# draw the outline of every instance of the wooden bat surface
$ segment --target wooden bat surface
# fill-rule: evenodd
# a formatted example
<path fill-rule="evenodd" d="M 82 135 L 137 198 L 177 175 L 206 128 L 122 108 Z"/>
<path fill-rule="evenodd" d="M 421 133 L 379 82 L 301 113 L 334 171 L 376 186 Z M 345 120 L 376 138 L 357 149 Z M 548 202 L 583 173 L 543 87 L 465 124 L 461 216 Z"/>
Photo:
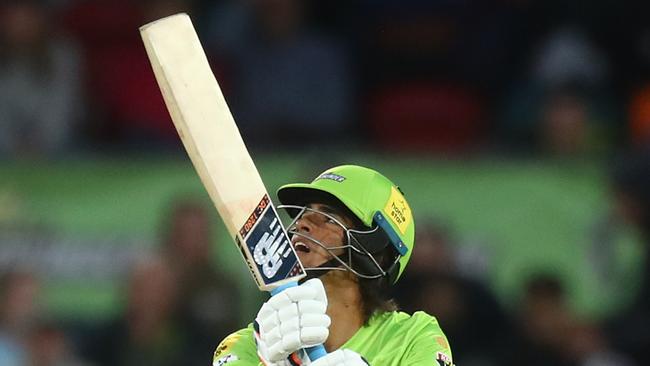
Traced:
<path fill-rule="evenodd" d="M 190 158 L 229 232 L 237 243 L 259 287 L 264 290 L 271 290 L 292 281 L 296 281 L 304 276 L 304 270 L 291 246 L 287 235 L 268 196 L 262 180 L 244 143 L 204 52 L 188 14 L 178 14 L 152 22 L 139 29 L 157 80 L 170 114 Z"/>

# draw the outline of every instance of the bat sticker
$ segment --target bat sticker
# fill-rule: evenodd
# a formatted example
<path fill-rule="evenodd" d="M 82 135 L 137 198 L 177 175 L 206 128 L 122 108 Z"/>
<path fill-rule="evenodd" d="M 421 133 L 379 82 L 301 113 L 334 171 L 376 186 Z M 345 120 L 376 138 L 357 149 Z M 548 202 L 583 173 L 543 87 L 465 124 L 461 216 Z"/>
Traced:
<path fill-rule="evenodd" d="M 302 270 L 297 258 L 292 250 L 289 238 L 282 226 L 280 219 L 274 208 L 270 203 L 269 197 L 265 194 L 255 210 L 251 215 L 239 232 L 253 257 L 254 263 L 257 267 L 264 283 L 271 283 L 300 274 Z"/>

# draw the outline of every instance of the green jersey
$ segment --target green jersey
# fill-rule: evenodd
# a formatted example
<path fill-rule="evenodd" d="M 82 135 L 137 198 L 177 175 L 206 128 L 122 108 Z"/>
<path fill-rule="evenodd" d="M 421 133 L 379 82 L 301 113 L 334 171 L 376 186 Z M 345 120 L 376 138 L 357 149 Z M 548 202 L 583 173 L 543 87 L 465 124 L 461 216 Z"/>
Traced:
<path fill-rule="evenodd" d="M 451 352 L 447 339 L 435 318 L 423 312 L 417 312 L 412 315 L 401 312 L 385 312 L 372 317 L 368 323 L 357 331 L 341 348 L 353 350 L 363 356 L 371 366 L 425 365 L 446 366 L 452 366 Z M 262 365 L 258 358 L 252 325 L 230 335 L 220 343 L 214 355 L 214 366 L 253 366 Z"/>

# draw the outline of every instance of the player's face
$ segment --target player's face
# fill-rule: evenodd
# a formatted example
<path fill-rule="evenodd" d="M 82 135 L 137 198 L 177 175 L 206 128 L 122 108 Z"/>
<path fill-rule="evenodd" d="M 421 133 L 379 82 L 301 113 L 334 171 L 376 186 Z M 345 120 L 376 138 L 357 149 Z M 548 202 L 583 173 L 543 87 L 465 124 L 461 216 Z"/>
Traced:
<path fill-rule="evenodd" d="M 294 235 L 292 239 L 292 243 L 301 262 L 305 268 L 313 268 L 321 265 L 333 258 L 332 254 L 337 255 L 341 255 L 346 250 L 342 248 L 336 248 L 347 244 L 347 240 L 345 229 L 338 223 L 327 216 L 315 211 L 320 211 L 334 218 L 347 227 L 351 225 L 351 220 L 334 209 L 330 206 L 323 204 L 310 204 L 306 206 L 311 210 L 305 211 L 297 220 L 293 229 L 297 232 L 308 236 L 318 241 L 327 248 L 333 248 L 329 251 L 308 238 L 301 235 Z"/>

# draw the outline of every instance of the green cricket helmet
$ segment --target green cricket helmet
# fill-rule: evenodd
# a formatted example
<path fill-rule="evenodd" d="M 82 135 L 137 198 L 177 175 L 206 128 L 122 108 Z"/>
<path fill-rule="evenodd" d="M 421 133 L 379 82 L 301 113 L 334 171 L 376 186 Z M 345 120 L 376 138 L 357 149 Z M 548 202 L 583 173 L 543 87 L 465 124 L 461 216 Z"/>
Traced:
<path fill-rule="evenodd" d="M 330 203 L 343 208 L 357 221 L 362 224 L 362 228 L 347 230 L 352 239 L 349 244 L 357 249 L 353 252 L 352 269 L 348 268 L 358 275 L 360 269 L 367 273 L 382 273 L 367 278 L 388 277 L 390 283 L 396 282 L 406 267 L 414 246 L 414 222 L 411 209 L 400 189 L 386 177 L 374 170 L 356 165 L 343 165 L 326 170 L 310 183 L 299 183 L 283 185 L 277 192 L 278 198 L 283 205 L 305 206 L 311 203 Z M 380 265 L 376 255 L 389 252 L 394 260 Z M 298 212 L 289 210 L 290 216 L 295 216 Z"/>

